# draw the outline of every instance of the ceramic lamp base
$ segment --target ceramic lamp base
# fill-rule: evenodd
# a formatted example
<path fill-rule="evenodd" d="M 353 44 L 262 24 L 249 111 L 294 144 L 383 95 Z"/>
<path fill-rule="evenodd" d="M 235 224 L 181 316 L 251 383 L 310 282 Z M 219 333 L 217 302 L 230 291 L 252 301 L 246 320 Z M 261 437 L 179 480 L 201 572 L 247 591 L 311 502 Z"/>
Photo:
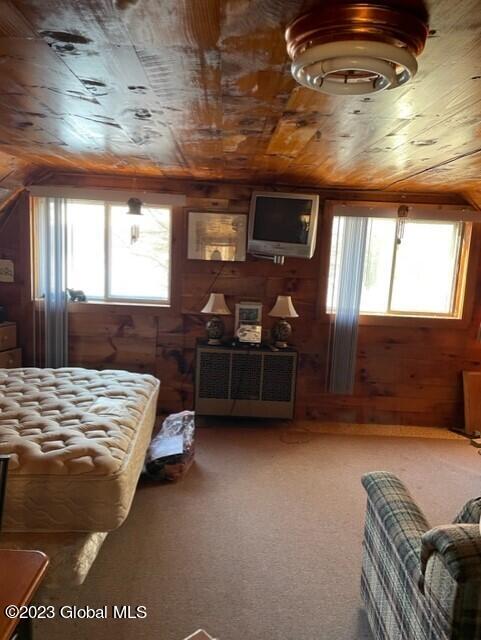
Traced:
<path fill-rule="evenodd" d="M 217 316 L 213 316 L 206 324 L 206 331 L 209 345 L 221 345 L 221 338 L 223 337 L 224 333 L 225 326 L 223 320 Z"/>
<path fill-rule="evenodd" d="M 272 329 L 272 336 L 275 342 L 275 347 L 281 349 L 287 348 L 288 344 L 287 342 L 292 332 L 292 328 L 290 324 L 284 319 L 279 319 L 275 324 Z"/>

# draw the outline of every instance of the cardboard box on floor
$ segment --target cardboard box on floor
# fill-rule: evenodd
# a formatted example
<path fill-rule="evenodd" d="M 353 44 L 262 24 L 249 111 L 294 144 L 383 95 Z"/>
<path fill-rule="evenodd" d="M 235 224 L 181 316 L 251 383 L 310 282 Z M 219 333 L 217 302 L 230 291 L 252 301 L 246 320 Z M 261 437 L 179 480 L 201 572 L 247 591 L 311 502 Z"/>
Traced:
<path fill-rule="evenodd" d="M 200 629 L 191 635 L 190 635 L 186 638 L 183 640 L 216 640 L 213 638 L 203 630 Z"/>

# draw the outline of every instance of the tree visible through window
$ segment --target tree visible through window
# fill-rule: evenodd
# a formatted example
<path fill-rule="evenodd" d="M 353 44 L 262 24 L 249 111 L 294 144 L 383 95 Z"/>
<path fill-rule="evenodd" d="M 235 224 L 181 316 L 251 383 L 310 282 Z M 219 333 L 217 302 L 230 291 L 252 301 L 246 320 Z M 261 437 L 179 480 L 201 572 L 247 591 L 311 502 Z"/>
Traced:
<path fill-rule="evenodd" d="M 67 200 L 68 237 L 67 276 L 67 287 L 84 291 L 88 299 L 164 303 L 168 302 L 170 297 L 171 229 L 171 208 L 144 205 L 140 216 L 126 214 L 127 205 Z"/>
<path fill-rule="evenodd" d="M 360 310 L 361 314 L 434 316 L 445 317 L 459 317 L 463 294 L 465 262 L 462 251 L 464 235 L 470 230 L 470 224 L 456 221 L 402 220 L 391 218 L 369 218 L 364 265 Z M 336 299 L 335 293 L 337 280 L 336 273 L 340 266 L 343 240 L 343 217 L 334 216 L 333 220 L 327 301 L 327 312 L 334 312 L 332 301 Z"/>

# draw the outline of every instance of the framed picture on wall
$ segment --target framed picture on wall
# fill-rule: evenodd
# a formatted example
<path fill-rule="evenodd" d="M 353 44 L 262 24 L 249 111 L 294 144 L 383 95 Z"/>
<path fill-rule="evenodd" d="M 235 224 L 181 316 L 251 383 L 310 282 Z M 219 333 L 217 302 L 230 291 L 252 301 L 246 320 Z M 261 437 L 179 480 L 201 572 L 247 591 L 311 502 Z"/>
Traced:
<path fill-rule="evenodd" d="M 238 330 L 241 325 L 256 325 L 261 326 L 262 322 L 262 302 L 240 302 L 235 305 L 235 334 L 237 335 Z"/>
<path fill-rule="evenodd" d="M 9 283 L 14 283 L 14 264 L 12 260 L 6 259 L 0 259 L 0 282 Z"/>
<path fill-rule="evenodd" d="M 206 212 L 188 211 L 188 245 L 187 258 L 199 260 L 232 261 L 245 261 L 246 257 L 247 223 L 247 215 L 240 213 L 216 212 Z"/>

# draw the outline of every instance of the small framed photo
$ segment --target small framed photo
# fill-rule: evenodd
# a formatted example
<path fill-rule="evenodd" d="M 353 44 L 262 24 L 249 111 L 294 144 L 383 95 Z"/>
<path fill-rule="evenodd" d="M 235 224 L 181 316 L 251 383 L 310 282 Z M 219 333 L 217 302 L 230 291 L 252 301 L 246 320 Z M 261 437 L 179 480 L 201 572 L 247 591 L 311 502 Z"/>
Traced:
<path fill-rule="evenodd" d="M 188 211 L 188 246 L 187 259 L 229 261 L 245 261 L 246 257 L 247 225 L 247 215 L 239 213 L 217 212 L 204 212 Z"/>
<path fill-rule="evenodd" d="M 261 326 L 262 322 L 262 303 L 258 302 L 240 302 L 235 305 L 235 332 L 237 336 L 238 329 L 242 325 L 257 325 Z"/>
<path fill-rule="evenodd" d="M 256 344 L 260 344 L 262 340 L 262 329 L 260 325 L 245 324 L 241 324 L 237 331 L 237 337 L 239 342 L 243 343 Z"/>

